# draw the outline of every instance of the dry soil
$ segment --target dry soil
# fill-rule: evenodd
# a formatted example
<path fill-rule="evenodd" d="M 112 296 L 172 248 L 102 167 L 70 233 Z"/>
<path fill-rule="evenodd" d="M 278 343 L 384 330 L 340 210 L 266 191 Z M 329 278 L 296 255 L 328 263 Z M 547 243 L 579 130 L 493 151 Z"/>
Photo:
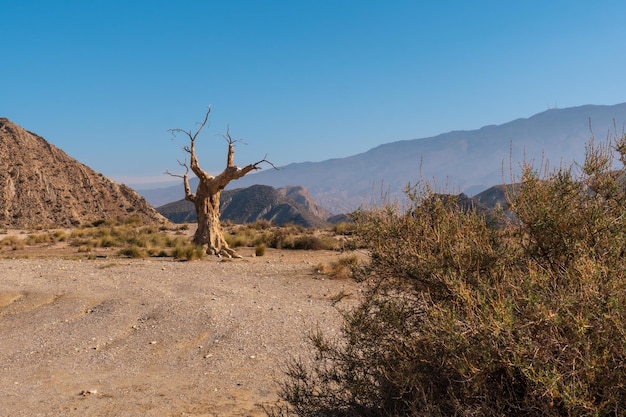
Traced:
<path fill-rule="evenodd" d="M 277 384 L 282 378 L 285 361 L 291 356 L 308 355 L 307 333 L 318 328 L 330 335 L 337 334 L 341 324 L 339 309 L 353 306 L 360 291 L 352 281 L 330 279 L 316 272 L 316 265 L 336 259 L 341 255 L 335 252 L 268 250 L 265 256 L 255 258 L 250 251 L 242 250 L 243 259 L 225 261 L 217 258 L 180 263 L 171 259 L 134 260 L 112 257 L 91 260 L 44 256 L 0 260 L 0 416 L 265 416 L 261 406 L 277 401 Z M 335 304 L 337 294 L 352 294 Z"/>

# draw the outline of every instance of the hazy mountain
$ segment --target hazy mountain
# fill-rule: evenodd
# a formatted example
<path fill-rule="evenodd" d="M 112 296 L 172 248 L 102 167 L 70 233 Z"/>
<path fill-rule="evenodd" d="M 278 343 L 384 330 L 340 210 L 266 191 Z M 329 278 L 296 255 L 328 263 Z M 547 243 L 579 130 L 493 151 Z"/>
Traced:
<path fill-rule="evenodd" d="M 272 187 L 263 185 L 256 185 L 245 188 L 232 190 L 226 190 L 222 193 L 220 202 L 221 220 L 241 224 L 252 223 L 261 219 L 270 221 L 280 226 L 290 223 L 308 227 L 326 227 L 331 225 L 321 215 L 326 217 L 328 213 L 314 202 L 303 187 L 286 187 L 278 190 Z M 160 213 L 171 221 L 179 223 L 196 221 L 196 213 L 192 203 L 183 199 L 157 208 Z"/>
<path fill-rule="evenodd" d="M 626 103 L 611 106 L 591 105 L 561 109 L 551 109 L 527 118 L 522 118 L 500 125 L 492 125 L 469 131 L 454 131 L 428 138 L 401 141 L 384 144 L 357 155 L 318 162 L 293 163 L 276 170 L 271 169 L 248 175 L 234 182 L 233 186 L 244 187 L 255 184 L 266 184 L 277 188 L 292 185 L 304 186 L 320 205 L 334 213 L 351 211 L 361 205 L 379 201 L 382 195 L 393 199 L 402 197 L 402 192 L 408 183 L 415 183 L 422 179 L 435 182 L 444 191 L 473 195 L 494 185 L 516 182 L 522 161 L 535 161 L 535 167 L 540 165 L 542 158 L 549 160 L 552 166 L 583 160 L 586 144 L 594 133 L 597 140 L 604 140 L 616 125 L 619 134 L 626 120 Z M 161 203 L 168 195 L 170 201 L 182 198 L 182 185 L 158 190 L 140 191 L 152 204 Z"/>
<path fill-rule="evenodd" d="M 4 118 L 0 118 L 0 226 L 18 228 L 37 226 L 73 226 L 99 220 L 123 218 L 138 216 L 147 222 L 161 222 L 166 221 L 141 196 L 127 186 L 117 184 L 72 158 L 37 135 L 27 131 Z"/>

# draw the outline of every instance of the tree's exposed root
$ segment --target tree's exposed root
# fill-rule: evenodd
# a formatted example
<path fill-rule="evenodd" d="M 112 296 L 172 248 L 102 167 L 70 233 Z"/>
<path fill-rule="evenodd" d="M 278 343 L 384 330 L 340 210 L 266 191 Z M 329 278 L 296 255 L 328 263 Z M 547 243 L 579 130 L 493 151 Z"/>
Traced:
<path fill-rule="evenodd" d="M 220 257 L 231 258 L 241 259 L 244 258 L 234 250 L 227 246 L 224 246 L 221 248 L 210 247 L 209 245 L 205 245 L 206 249 L 205 251 L 208 255 L 212 255 Z"/>
<path fill-rule="evenodd" d="M 218 253 L 229 258 L 235 258 L 240 259 L 243 257 L 240 255 L 234 250 L 228 247 L 225 247 L 221 249 L 222 250 Z"/>

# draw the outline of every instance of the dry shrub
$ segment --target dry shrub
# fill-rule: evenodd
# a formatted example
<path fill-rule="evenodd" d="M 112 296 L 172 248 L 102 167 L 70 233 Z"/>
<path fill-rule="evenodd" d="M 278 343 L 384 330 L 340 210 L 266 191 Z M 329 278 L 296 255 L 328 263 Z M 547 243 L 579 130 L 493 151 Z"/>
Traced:
<path fill-rule="evenodd" d="M 32 233 L 28 235 L 25 239 L 26 246 L 27 245 L 31 246 L 39 244 L 50 243 L 52 240 L 50 233 L 43 232 L 41 233 Z"/>
<path fill-rule="evenodd" d="M 249 227 L 258 230 L 266 230 L 276 226 L 270 221 L 262 219 L 260 219 L 249 225 Z"/>
<path fill-rule="evenodd" d="M 331 416 L 449 416 L 597 416 L 624 415 L 626 408 L 626 214 L 625 172 L 612 170 L 612 149 L 617 150 L 621 161 L 626 160 L 626 137 L 616 139 L 612 148 L 590 144 L 581 172 L 566 167 L 540 174 L 527 165 L 515 195 L 509 196 L 514 222 L 504 229 L 494 229 L 473 210 L 461 209 L 453 197 L 436 194 L 428 189 L 410 192 L 410 206 L 407 211 L 391 206 L 356 213 L 356 237 L 371 253 L 370 263 L 359 276 L 366 288 L 365 300 L 355 309 L 346 313 L 341 339 L 331 339 L 319 332 L 311 335 L 313 361 L 294 359 L 287 365 L 287 375 L 279 394 L 287 402 L 268 411 L 268 415 Z"/>
<path fill-rule="evenodd" d="M 258 220 L 256 222 L 244 225 L 228 225 L 229 233 L 225 234 L 225 238 L 230 247 L 254 247 L 260 244 L 264 244 L 269 247 L 275 247 L 277 240 L 275 237 L 282 228 L 275 226 L 270 222 L 266 220 Z"/>
<path fill-rule="evenodd" d="M 175 259 L 191 261 L 201 259 L 207 254 L 202 246 L 188 245 L 183 245 L 181 246 L 177 246 L 173 248 L 172 255 Z"/>
<path fill-rule="evenodd" d="M 293 249 L 296 236 L 293 230 L 286 227 L 279 227 L 271 230 L 271 234 L 267 238 L 266 244 L 270 247 L 277 249 Z"/>
<path fill-rule="evenodd" d="M 234 248 L 241 247 L 249 247 L 253 246 L 263 238 L 259 237 L 263 235 L 262 229 L 258 229 L 253 225 L 247 225 L 242 227 L 233 227 L 233 231 L 229 234 L 225 234 L 225 238 L 229 246 Z"/>
<path fill-rule="evenodd" d="M 314 230 L 310 229 L 296 228 L 288 226 L 286 227 L 276 228 L 268 242 L 268 246 L 278 249 L 313 250 L 336 250 L 338 246 L 338 242 L 331 237 L 316 235 Z"/>
<path fill-rule="evenodd" d="M 146 251 L 142 248 L 135 245 L 119 250 L 119 254 L 125 256 L 132 258 L 144 258 L 148 256 Z"/>
<path fill-rule="evenodd" d="M 352 222 L 345 222 L 345 221 L 337 224 L 333 227 L 333 231 L 338 235 L 349 235 L 353 233 L 355 228 L 355 224 Z"/>
<path fill-rule="evenodd" d="M 202 258 L 202 248 L 198 249 L 189 237 L 178 234 L 173 236 L 161 227 L 150 225 L 146 226 L 138 225 L 138 218 L 132 217 L 117 222 L 109 221 L 99 221 L 94 223 L 96 226 L 73 229 L 70 234 L 62 237 L 68 241 L 70 245 L 78 247 L 80 252 L 88 252 L 94 248 L 120 248 L 118 252 L 121 255 L 135 258 L 152 257 L 166 257 L 170 256 L 179 259 L 193 260 Z"/>
<path fill-rule="evenodd" d="M 317 236 L 309 235 L 300 236 L 294 239 L 293 245 L 293 249 L 306 250 L 319 250 L 326 249 L 329 247 L 325 244 L 324 240 Z"/>
<path fill-rule="evenodd" d="M 347 279 L 353 277 L 353 271 L 359 267 L 359 261 L 357 256 L 353 254 L 353 255 L 342 256 L 335 260 L 328 263 L 324 263 L 317 265 L 316 270 L 319 273 L 326 275 L 335 279 Z"/>
<path fill-rule="evenodd" d="M 243 225 L 231 225 L 225 238 L 230 247 L 255 247 L 259 245 L 264 245 L 271 248 L 280 249 L 309 250 L 337 250 L 345 246 L 345 242 L 338 240 L 333 236 L 331 231 L 327 231 L 303 227 L 298 225 L 289 224 L 281 226 L 275 226 L 271 222 L 264 220 L 259 220 L 254 223 Z"/>
<path fill-rule="evenodd" d="M 260 243 L 255 246 L 255 256 L 264 256 L 266 252 L 267 247 L 264 243 Z"/>
<path fill-rule="evenodd" d="M 0 246 L 5 247 L 9 247 L 13 250 L 23 249 L 26 245 L 26 239 L 13 235 L 8 235 L 3 238 L 0 242 Z"/>
<path fill-rule="evenodd" d="M 61 242 L 67 241 L 68 237 L 69 239 L 68 233 L 64 230 L 54 230 L 56 231 L 52 232 L 52 238 L 54 241 Z"/>

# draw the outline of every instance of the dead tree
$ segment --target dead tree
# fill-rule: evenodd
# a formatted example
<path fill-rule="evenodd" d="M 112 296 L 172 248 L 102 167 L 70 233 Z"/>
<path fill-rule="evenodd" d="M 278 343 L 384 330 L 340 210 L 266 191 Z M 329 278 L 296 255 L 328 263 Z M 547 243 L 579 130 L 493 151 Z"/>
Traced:
<path fill-rule="evenodd" d="M 233 140 L 228 131 L 223 136 L 228 144 L 228 148 L 226 168 L 218 176 L 213 176 L 201 168 L 196 155 L 195 146 L 197 137 L 208 122 L 211 108 L 209 107 L 203 120 L 195 133 L 178 128 L 169 130 L 175 138 L 177 134 L 185 134 L 189 140 L 189 145 L 182 146 L 183 150 L 189 154 L 189 163 L 178 161 L 185 169 L 185 174 L 181 175 L 172 174 L 168 170 L 166 173 L 183 179 L 185 195 L 185 199 L 193 203 L 195 207 L 198 226 L 193 239 L 195 244 L 201 246 L 207 245 L 206 253 L 220 256 L 239 257 L 235 251 L 229 247 L 224 237 L 220 221 L 220 201 L 221 193 L 230 182 L 240 178 L 252 171 L 261 169 L 260 164 L 267 163 L 275 168 L 273 164 L 265 158 L 242 168 L 235 165 L 234 160 L 234 147 L 237 140 Z M 188 175 L 190 170 L 198 177 L 199 183 L 195 193 L 191 192 Z"/>

